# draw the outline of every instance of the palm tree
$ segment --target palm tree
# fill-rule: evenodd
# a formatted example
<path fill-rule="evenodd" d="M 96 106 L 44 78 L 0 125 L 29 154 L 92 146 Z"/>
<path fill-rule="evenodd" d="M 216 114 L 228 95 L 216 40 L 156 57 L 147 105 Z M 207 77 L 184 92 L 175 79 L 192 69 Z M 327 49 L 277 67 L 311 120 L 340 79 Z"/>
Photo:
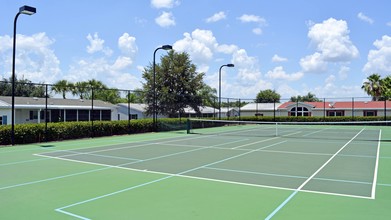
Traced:
<path fill-rule="evenodd" d="M 68 80 L 59 80 L 52 86 L 51 91 L 53 91 L 58 94 L 62 94 L 62 96 L 65 100 L 66 98 L 66 93 L 72 91 L 73 85 L 72 83 L 67 81 Z"/>
<path fill-rule="evenodd" d="M 79 95 L 80 99 L 84 99 L 88 93 L 89 88 L 89 84 L 87 82 L 81 81 L 83 82 L 76 82 L 74 85 L 72 92 L 73 95 Z"/>
<path fill-rule="evenodd" d="M 361 88 L 369 95 L 372 96 L 372 100 L 374 101 L 378 101 L 380 96 L 382 95 L 382 80 L 380 75 L 376 73 L 373 74 L 367 77 L 367 80 L 369 81 L 364 82 Z"/>

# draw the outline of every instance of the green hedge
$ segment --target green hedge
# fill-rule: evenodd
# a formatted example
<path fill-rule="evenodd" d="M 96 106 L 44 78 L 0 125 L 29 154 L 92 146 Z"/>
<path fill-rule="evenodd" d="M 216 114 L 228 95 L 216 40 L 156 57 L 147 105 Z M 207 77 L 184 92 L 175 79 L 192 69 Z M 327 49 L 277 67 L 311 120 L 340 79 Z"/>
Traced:
<path fill-rule="evenodd" d="M 47 124 L 47 132 L 45 135 L 45 124 L 19 124 L 15 125 L 15 144 L 20 144 L 35 143 L 49 141 L 55 141 L 93 137 L 107 136 L 151 132 L 153 131 L 153 123 L 152 119 L 140 119 L 142 120 L 120 121 L 93 121 L 93 127 L 91 122 L 72 122 L 50 123 Z M 240 120 L 247 121 L 291 121 L 308 122 L 325 121 L 329 122 L 340 121 L 363 121 L 383 121 L 384 117 L 339 117 L 297 117 L 279 116 L 274 118 L 273 116 L 266 116 L 258 117 L 252 116 L 250 117 L 240 117 Z M 157 126 L 158 131 L 163 131 L 186 130 L 186 119 L 167 119 L 159 119 Z M 11 145 L 11 128 L 10 124 L 5 126 L 0 126 L 0 145 Z M 238 120 L 238 118 L 232 118 L 231 116 L 230 120 Z M 391 121 L 391 116 L 386 119 Z"/>
<path fill-rule="evenodd" d="M 91 122 L 72 122 L 50 123 L 47 124 L 47 132 L 45 135 L 45 123 L 37 124 L 19 124 L 15 125 L 15 144 L 21 144 L 34 143 L 48 141 L 55 141 L 84 138 L 106 136 L 151 132 L 153 129 L 153 125 L 152 120 L 148 119 L 143 120 L 133 120 L 128 123 L 128 121 L 94 121 L 93 126 Z M 11 128 L 10 124 L 5 126 L 0 126 L 0 145 L 11 145 Z"/>

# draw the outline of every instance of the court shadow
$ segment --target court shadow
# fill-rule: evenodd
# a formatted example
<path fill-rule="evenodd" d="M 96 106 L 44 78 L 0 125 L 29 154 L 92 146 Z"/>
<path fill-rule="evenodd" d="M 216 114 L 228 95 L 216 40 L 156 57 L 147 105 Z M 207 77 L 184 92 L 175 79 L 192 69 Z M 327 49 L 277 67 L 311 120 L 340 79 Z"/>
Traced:
<path fill-rule="evenodd" d="M 55 145 L 47 144 L 45 145 L 38 145 L 41 147 L 46 148 L 50 148 L 55 147 Z"/>

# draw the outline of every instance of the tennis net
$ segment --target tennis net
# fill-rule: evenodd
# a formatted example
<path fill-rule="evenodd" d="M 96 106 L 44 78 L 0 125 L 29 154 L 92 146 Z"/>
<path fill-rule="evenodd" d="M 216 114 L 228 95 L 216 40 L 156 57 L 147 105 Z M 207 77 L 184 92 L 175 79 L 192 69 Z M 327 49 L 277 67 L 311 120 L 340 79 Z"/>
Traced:
<path fill-rule="evenodd" d="M 361 133 L 354 139 L 359 140 L 368 140 L 379 141 L 379 134 L 382 127 L 391 124 L 389 121 L 367 121 L 335 122 L 270 122 L 248 121 L 215 120 L 194 119 L 188 119 L 187 126 L 187 134 L 215 135 L 239 136 L 262 137 L 283 137 L 298 138 L 321 139 L 350 139 Z"/>

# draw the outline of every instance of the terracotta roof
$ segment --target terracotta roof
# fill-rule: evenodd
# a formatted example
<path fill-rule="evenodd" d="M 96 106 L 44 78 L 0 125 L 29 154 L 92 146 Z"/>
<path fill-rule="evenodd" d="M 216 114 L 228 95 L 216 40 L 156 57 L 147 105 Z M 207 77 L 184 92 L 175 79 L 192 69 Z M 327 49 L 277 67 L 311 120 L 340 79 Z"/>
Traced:
<path fill-rule="evenodd" d="M 313 109 L 353 109 L 351 108 L 358 109 L 384 109 L 386 102 L 386 108 L 391 108 L 391 101 L 385 101 L 387 102 L 381 101 L 356 101 L 353 103 L 350 101 L 343 101 L 339 102 L 299 102 L 299 105 L 302 104 L 313 106 Z M 292 105 L 292 107 L 297 104 L 295 103 L 297 102 L 286 102 L 279 106 L 279 109 L 285 109 L 289 106 Z"/>

